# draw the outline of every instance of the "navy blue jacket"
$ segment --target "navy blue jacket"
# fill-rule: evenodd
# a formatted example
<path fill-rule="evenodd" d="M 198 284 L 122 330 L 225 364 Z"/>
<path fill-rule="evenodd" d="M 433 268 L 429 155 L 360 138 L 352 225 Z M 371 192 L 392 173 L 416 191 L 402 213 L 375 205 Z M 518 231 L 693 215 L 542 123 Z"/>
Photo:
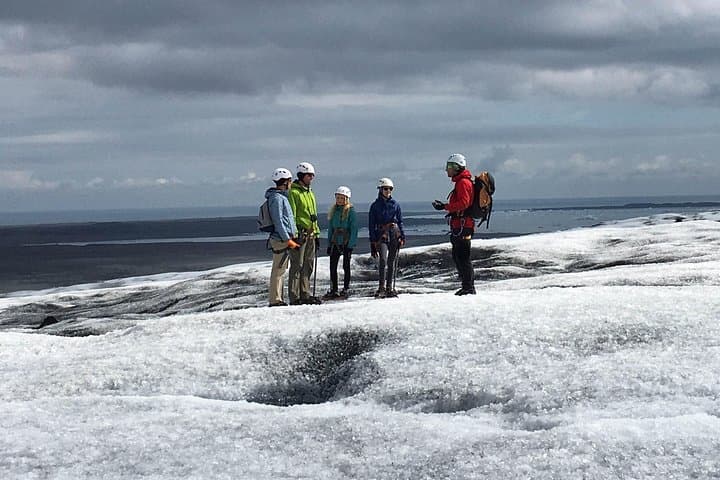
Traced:
<path fill-rule="evenodd" d="M 369 210 L 369 220 L 368 225 L 371 243 L 379 241 L 383 233 L 383 225 L 390 223 L 396 223 L 400 233 L 400 239 L 404 240 L 405 236 L 403 226 L 402 214 L 400 205 L 396 200 L 391 197 L 387 200 L 379 193 L 378 198 L 374 201 Z"/>

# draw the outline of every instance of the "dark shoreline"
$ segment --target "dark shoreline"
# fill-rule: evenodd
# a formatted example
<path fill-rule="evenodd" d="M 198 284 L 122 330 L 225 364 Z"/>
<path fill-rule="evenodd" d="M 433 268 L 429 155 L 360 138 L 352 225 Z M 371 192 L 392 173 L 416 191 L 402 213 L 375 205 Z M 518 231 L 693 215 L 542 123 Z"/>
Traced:
<path fill-rule="evenodd" d="M 720 207 L 720 202 L 707 201 L 705 202 L 679 202 L 675 203 L 671 202 L 665 203 L 631 203 L 620 205 L 601 205 L 579 206 L 557 207 L 544 207 L 530 208 L 529 211 L 558 211 L 565 210 L 569 211 L 588 210 L 621 210 L 648 209 L 688 208 L 715 208 Z"/>
<path fill-rule="evenodd" d="M 202 271 L 234 264 L 271 260 L 271 254 L 266 248 L 266 240 L 253 240 L 240 242 L 176 243 L 68 246 L 64 245 L 46 246 L 7 246 L 0 248 L 0 295 L 18 291 L 39 290 L 130 277 L 172 272 Z M 450 238 L 446 235 L 431 236 L 408 236 L 406 248 L 448 243 Z M 354 253 L 362 255 L 370 253 L 367 239 L 361 239 Z M 474 238 L 497 238 L 517 235 L 479 232 Z M 322 239 L 321 256 L 325 255 L 326 242 Z"/>

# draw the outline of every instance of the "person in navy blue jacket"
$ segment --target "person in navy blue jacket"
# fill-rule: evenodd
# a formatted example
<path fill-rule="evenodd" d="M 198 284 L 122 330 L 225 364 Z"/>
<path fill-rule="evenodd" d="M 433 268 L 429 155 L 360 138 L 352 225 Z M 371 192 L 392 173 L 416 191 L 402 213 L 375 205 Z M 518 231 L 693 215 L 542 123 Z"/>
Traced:
<path fill-rule="evenodd" d="M 371 254 L 373 258 L 379 258 L 378 264 L 379 268 L 379 287 L 374 296 L 380 298 L 397 296 L 394 286 L 394 279 L 396 274 L 398 250 L 405 244 L 405 236 L 403 228 L 402 212 L 400 205 L 392 196 L 394 186 L 392 180 L 388 178 L 381 178 L 378 182 L 378 196 L 371 206 L 369 212 L 369 220 L 368 224 L 371 247 Z"/>

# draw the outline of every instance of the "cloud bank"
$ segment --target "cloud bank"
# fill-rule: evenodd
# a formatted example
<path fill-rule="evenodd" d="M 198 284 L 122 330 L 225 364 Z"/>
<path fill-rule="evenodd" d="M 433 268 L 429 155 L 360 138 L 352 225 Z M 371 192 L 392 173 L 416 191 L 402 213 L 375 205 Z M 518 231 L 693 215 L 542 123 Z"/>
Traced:
<path fill-rule="evenodd" d="M 495 169 L 505 187 L 498 194 L 509 197 L 578 195 L 570 180 L 554 182 L 556 178 L 582 179 L 590 191 L 609 195 L 656 194 L 656 184 L 679 178 L 674 194 L 713 193 L 720 178 L 718 109 L 720 42 L 720 6 L 710 1 L 626 2 L 515 1 L 453 2 L 243 2 L 98 2 L 71 0 L 59 7 L 55 2 L 6 1 L 0 14 L 0 88 L 3 98 L 0 171 L 27 171 L 37 184 L 61 186 L 76 182 L 66 197 L 28 200 L 17 193 L 6 197 L 10 209 L 76 206 L 85 200 L 71 192 L 91 188 L 98 205 L 120 207 L 148 201 L 104 197 L 104 191 L 122 185 L 138 189 L 162 206 L 251 203 L 261 196 L 272 168 L 310 161 L 318 166 L 317 193 L 329 196 L 336 186 L 356 179 L 359 198 L 372 198 L 372 179 L 389 175 L 420 187 L 405 189 L 409 199 L 421 199 L 421 192 L 446 190 L 441 165 L 449 152 L 463 151 L 473 167 Z M 175 193 L 163 198 L 153 197 L 158 178 L 167 180 Z M 29 190 L 12 186 L 24 183 L 11 175 L 0 183 L 0 190 Z"/>

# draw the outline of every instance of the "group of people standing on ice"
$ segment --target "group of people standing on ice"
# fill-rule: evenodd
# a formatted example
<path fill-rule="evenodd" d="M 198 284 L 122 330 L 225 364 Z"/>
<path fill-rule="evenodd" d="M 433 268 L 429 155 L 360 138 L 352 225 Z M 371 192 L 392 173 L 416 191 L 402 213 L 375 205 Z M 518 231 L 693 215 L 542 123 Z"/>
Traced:
<path fill-rule="evenodd" d="M 320 232 L 316 197 L 311 187 L 316 171 L 311 163 L 303 162 L 296 167 L 296 180 L 287 168 L 276 168 L 271 176 L 275 186 L 268 189 L 265 196 L 273 228 L 269 238 L 269 247 L 274 252 L 269 285 L 269 306 L 287 306 L 283 294 L 283 279 L 289 265 L 289 305 L 322 303 L 311 288 L 311 278 L 317 267 L 317 255 L 320 248 Z M 375 294 L 377 298 L 396 297 L 395 282 L 398 254 L 405 243 L 401 205 L 392 196 L 394 185 L 390 178 L 380 178 L 377 184 L 378 196 L 370 207 L 368 221 L 371 256 L 378 260 L 379 285 Z M 451 233 L 452 256 L 463 284 L 456 295 L 475 294 L 473 269 L 470 257 L 470 243 L 474 229 L 474 219 L 463 214 L 473 201 L 472 176 L 467 168 L 466 158 L 461 154 L 452 154 L 446 164 L 446 173 L 456 185 L 446 203 L 436 199 L 432 204 L 435 209 L 447 211 Z M 330 271 L 331 287 L 323 299 L 330 300 L 348 298 L 351 277 L 350 267 L 353 249 L 357 246 L 358 232 L 357 212 L 351 202 L 351 189 L 343 185 L 335 190 L 335 201 L 328 213 L 327 253 L 330 259 Z M 342 256 L 344 275 L 342 289 L 339 289 L 337 268 Z"/>

